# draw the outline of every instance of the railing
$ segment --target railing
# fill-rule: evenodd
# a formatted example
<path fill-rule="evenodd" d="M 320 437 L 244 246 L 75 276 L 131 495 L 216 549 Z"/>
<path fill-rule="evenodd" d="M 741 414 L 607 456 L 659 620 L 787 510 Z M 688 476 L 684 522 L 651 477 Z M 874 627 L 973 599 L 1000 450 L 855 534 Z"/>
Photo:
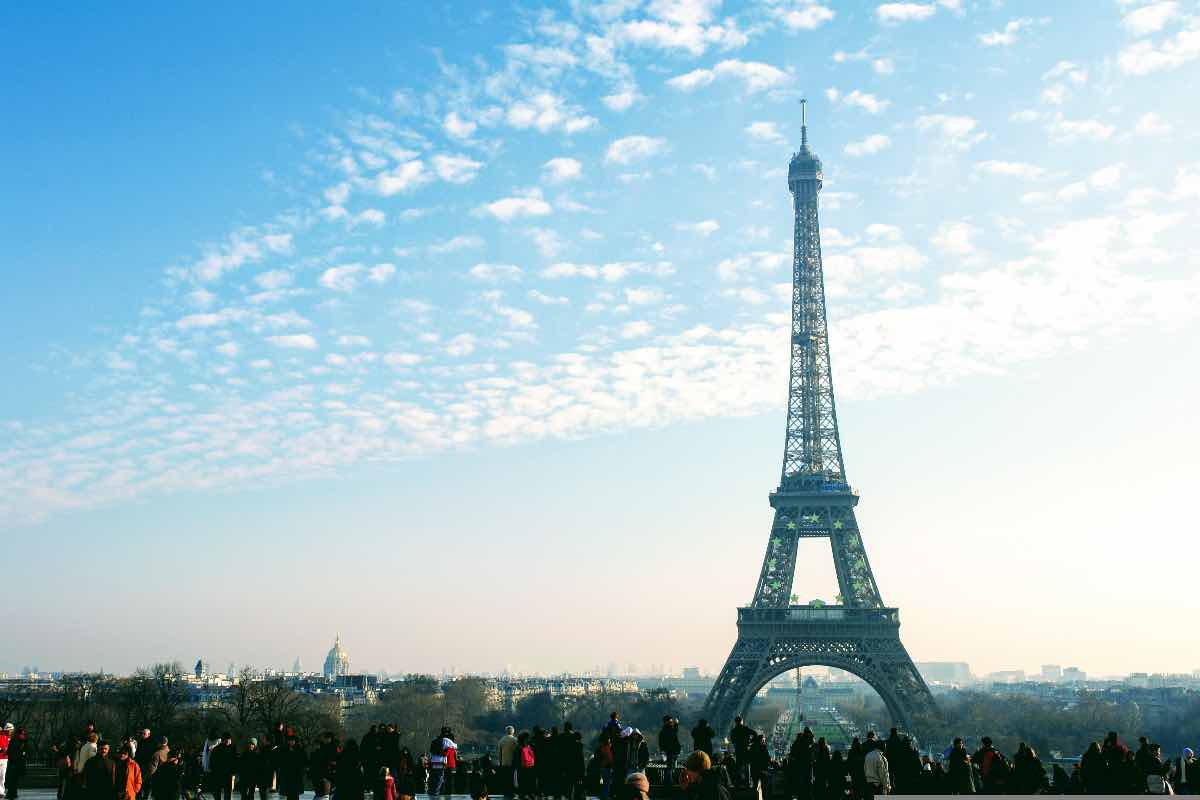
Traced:
<path fill-rule="evenodd" d="M 827 622 L 833 624 L 899 624 L 898 608 L 854 608 L 842 606 L 789 606 L 781 608 L 763 608 L 743 607 L 738 609 L 738 623 L 769 624 L 774 623 L 779 624 L 798 621 L 807 622 Z"/>

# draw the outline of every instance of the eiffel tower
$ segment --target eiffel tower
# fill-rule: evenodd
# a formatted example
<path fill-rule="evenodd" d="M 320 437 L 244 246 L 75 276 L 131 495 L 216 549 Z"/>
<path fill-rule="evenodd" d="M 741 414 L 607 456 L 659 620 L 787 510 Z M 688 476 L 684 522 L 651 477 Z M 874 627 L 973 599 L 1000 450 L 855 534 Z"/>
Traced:
<path fill-rule="evenodd" d="M 788 184 L 794 200 L 794 244 L 790 372 L 785 448 L 780 486 L 768 497 L 775 514 L 758 583 L 750 606 L 738 608 L 738 638 L 706 702 L 705 713 L 717 730 L 725 731 L 735 716 L 744 714 L 757 693 L 770 680 L 786 671 L 813 665 L 835 667 L 857 675 L 878 692 L 897 727 L 913 731 L 937 713 L 933 697 L 900 640 L 898 608 L 885 607 L 868 561 L 853 511 L 860 498 L 846 480 L 832 387 L 818 215 L 818 196 L 823 182 L 821 162 L 808 146 L 806 120 L 802 116 L 802 143 L 789 164 Z M 835 605 L 791 603 L 798 542 L 802 538 L 829 539 L 840 592 Z"/>

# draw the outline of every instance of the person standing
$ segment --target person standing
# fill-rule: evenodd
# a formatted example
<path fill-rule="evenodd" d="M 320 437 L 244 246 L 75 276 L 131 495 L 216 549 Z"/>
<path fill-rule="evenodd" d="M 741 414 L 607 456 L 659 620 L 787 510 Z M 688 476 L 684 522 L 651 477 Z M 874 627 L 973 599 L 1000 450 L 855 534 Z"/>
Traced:
<path fill-rule="evenodd" d="M 354 739 L 349 739 L 346 743 L 343 750 L 337 755 L 334 773 L 335 777 L 335 794 L 338 800 L 363 800 L 365 788 L 364 772 L 358 744 Z"/>
<path fill-rule="evenodd" d="M 87 759 L 82 772 L 82 777 L 86 800 L 113 800 L 116 795 L 116 765 L 110 754 L 110 745 L 106 742 L 98 742 L 96 753 Z"/>
<path fill-rule="evenodd" d="M 740 785 L 746 783 L 749 765 L 749 750 L 751 743 L 755 740 L 756 732 L 744 723 L 741 716 L 737 716 L 728 738 L 733 745 L 736 759 L 738 776 L 736 782 Z"/>
<path fill-rule="evenodd" d="M 9 749 L 11 745 L 12 735 L 14 726 L 11 722 L 5 724 L 0 731 L 0 799 L 5 796 L 7 773 L 9 762 Z"/>
<path fill-rule="evenodd" d="M 456 763 L 457 744 L 452 739 L 452 731 L 447 727 L 443 727 L 438 736 L 431 741 L 430 750 L 430 773 L 428 794 L 432 797 L 437 797 L 442 791 L 446 771 L 455 769 Z"/>
<path fill-rule="evenodd" d="M 121 749 L 114 767 L 114 783 L 116 800 L 137 800 L 142 788 L 142 775 L 140 767 L 134 757 L 135 746 L 127 742 Z"/>
<path fill-rule="evenodd" d="M 748 756 L 750 776 L 750 788 L 761 796 L 769 794 L 765 784 L 770 762 L 770 754 L 765 735 L 760 734 L 751 742 L 748 752 Z"/>
<path fill-rule="evenodd" d="M 714 755 L 713 746 L 713 741 L 717 733 L 706 720 L 702 718 L 695 727 L 692 728 L 691 733 L 694 749 L 703 752 L 709 756 L 710 762 Z"/>
<path fill-rule="evenodd" d="M 948 770 L 949 790 L 950 794 L 971 794 L 975 793 L 974 781 L 972 771 L 972 763 L 970 755 L 966 750 L 963 740 L 955 737 L 948 759 Z"/>
<path fill-rule="evenodd" d="M 663 717 L 663 723 L 658 735 L 658 743 L 660 751 L 664 754 L 666 761 L 666 767 L 665 784 L 674 785 L 674 772 L 678 758 L 682 748 L 679 736 L 678 720 L 674 719 L 669 715 Z"/>
<path fill-rule="evenodd" d="M 871 794 L 876 795 L 885 795 L 891 792 L 891 781 L 888 762 L 884 752 L 884 743 L 875 741 L 864 757 L 864 775 Z"/>
<path fill-rule="evenodd" d="M 298 800 L 304 789 L 304 776 L 307 760 L 303 751 L 299 746 L 298 740 L 293 734 L 287 737 L 285 746 L 279 753 L 276 771 L 276 777 L 278 792 L 288 800 Z"/>
<path fill-rule="evenodd" d="M 152 800 L 179 800 L 181 795 L 182 775 L 182 765 L 180 755 L 177 751 L 173 753 L 168 751 L 166 758 L 155 769 L 151 782 L 151 794 Z M 165 736 L 161 741 L 165 741 Z"/>
<path fill-rule="evenodd" d="M 237 782 L 242 800 L 254 800 L 256 790 L 260 792 L 261 800 L 268 800 L 267 794 L 270 787 L 262 785 L 264 753 L 258 748 L 258 739 L 250 738 L 237 759 Z"/>
<path fill-rule="evenodd" d="M 0 793 L 11 800 L 17 800 L 26 772 L 27 760 L 28 736 L 24 727 L 17 728 L 8 745 L 8 766 L 7 773 L 0 788 Z"/>
<path fill-rule="evenodd" d="M 237 769 L 237 753 L 230 733 L 224 733 L 221 738 L 220 743 L 209 751 L 209 768 L 215 800 L 232 800 L 232 791 L 233 779 Z"/>
<path fill-rule="evenodd" d="M 500 777 L 499 779 L 500 785 L 495 788 L 507 796 L 512 796 L 515 783 L 514 776 L 515 765 L 514 760 L 518 747 L 518 743 L 513 726 L 507 726 L 503 736 L 498 740 L 497 749 Z"/>

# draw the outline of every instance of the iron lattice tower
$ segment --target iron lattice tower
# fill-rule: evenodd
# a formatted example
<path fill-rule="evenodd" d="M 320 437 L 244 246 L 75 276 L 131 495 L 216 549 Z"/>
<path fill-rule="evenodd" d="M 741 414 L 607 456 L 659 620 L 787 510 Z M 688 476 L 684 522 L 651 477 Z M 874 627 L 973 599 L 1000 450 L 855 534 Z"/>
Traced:
<path fill-rule="evenodd" d="M 837 667 L 859 676 L 879 693 L 897 726 L 917 730 L 937 711 L 931 694 L 900 640 L 898 609 L 884 606 L 865 552 L 854 513 L 859 497 L 846 480 L 832 385 L 817 201 L 823 183 L 821 162 L 809 148 L 803 120 L 801 149 L 790 160 L 788 181 L 794 204 L 794 250 L 788 410 L 783 465 L 779 488 L 768 497 L 775 514 L 759 579 L 751 604 L 738 609 L 738 638 L 704 706 L 709 720 L 721 731 L 746 710 L 765 683 L 787 670 L 813 665 Z M 840 592 L 835 604 L 794 604 L 792 591 L 798 545 L 801 538 L 828 538 Z"/>

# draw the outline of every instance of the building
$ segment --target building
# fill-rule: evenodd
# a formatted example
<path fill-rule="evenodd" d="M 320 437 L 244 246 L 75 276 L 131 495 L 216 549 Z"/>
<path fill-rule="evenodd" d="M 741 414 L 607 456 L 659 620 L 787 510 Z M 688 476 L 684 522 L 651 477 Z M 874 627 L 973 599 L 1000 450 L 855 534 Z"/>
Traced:
<path fill-rule="evenodd" d="M 335 643 L 328 653 L 324 661 L 323 674 L 326 678 L 333 678 L 350 674 L 350 661 L 347 654 L 340 644 L 340 635 L 335 637 Z"/>
<path fill-rule="evenodd" d="M 1067 667 L 1063 670 L 1062 679 L 1065 682 L 1083 682 L 1087 680 L 1087 673 L 1079 668 L 1073 666 L 1071 667 Z"/>
<path fill-rule="evenodd" d="M 1060 665 L 1052 664 L 1042 665 L 1040 676 L 1043 681 L 1053 682 L 1057 682 L 1061 680 L 1063 675 L 1063 670 Z"/>
<path fill-rule="evenodd" d="M 972 683 L 974 679 L 968 663 L 964 662 L 917 662 L 915 666 L 927 682 L 932 683 L 962 685 Z"/>

